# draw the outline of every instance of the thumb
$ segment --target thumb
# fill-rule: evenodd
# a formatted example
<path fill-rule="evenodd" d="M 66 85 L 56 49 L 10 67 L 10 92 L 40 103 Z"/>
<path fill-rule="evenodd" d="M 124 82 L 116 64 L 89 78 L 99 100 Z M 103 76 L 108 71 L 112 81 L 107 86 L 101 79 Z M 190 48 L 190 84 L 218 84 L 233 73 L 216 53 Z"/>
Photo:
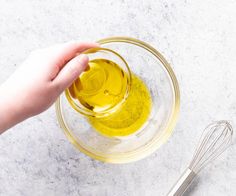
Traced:
<path fill-rule="evenodd" d="M 89 61 L 88 57 L 84 54 L 80 54 L 68 62 L 59 73 L 55 79 L 53 81 L 56 86 L 59 86 L 60 91 L 62 91 L 67 88 L 72 84 L 74 80 L 76 80 L 81 73 L 85 70 L 88 65 L 88 61 Z"/>

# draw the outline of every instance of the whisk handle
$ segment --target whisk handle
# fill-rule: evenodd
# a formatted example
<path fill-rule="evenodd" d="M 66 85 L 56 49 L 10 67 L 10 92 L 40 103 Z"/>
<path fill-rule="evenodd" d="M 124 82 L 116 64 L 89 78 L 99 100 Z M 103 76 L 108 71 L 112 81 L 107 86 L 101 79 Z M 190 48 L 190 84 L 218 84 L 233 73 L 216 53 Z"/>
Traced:
<path fill-rule="evenodd" d="M 188 186 L 189 186 L 196 175 L 196 173 L 190 169 L 188 168 L 181 176 L 176 183 L 171 189 L 167 195 L 168 196 L 182 196 L 185 191 L 187 190 Z"/>

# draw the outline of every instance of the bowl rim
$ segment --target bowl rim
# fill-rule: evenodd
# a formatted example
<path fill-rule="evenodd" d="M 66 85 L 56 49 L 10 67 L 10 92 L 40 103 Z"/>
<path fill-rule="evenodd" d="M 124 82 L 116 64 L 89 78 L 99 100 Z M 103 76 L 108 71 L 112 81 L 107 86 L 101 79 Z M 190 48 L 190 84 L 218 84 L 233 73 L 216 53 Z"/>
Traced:
<path fill-rule="evenodd" d="M 57 118 L 60 126 L 63 130 L 66 136 L 71 143 L 78 149 L 83 153 L 94 159 L 104 162 L 111 163 L 124 163 L 133 162 L 141 159 L 146 157 L 154 152 L 163 144 L 164 144 L 171 135 L 176 124 L 180 108 L 180 92 L 178 82 L 173 70 L 170 65 L 161 53 L 154 48 L 148 44 L 144 42 L 134 38 L 122 36 L 120 37 L 110 37 L 98 40 L 97 43 L 102 44 L 110 43 L 115 42 L 123 42 L 133 44 L 139 46 L 153 54 L 162 63 L 168 74 L 172 82 L 174 94 L 174 102 L 172 106 L 172 111 L 170 117 L 167 122 L 165 131 L 160 135 L 158 137 L 154 137 L 149 143 L 142 148 L 132 152 L 126 154 L 124 153 L 117 155 L 104 156 L 104 154 L 96 152 L 96 154 L 90 151 L 77 142 L 70 131 L 65 122 L 63 116 L 61 112 L 61 105 L 60 96 L 57 100 L 55 104 Z"/>

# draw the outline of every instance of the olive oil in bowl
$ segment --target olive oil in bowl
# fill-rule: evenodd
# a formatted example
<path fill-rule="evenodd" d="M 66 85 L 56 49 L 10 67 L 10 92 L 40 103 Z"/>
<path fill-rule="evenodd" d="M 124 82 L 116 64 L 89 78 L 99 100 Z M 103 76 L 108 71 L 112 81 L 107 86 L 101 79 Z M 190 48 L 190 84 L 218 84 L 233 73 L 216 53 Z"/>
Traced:
<path fill-rule="evenodd" d="M 82 111 L 78 107 L 91 112 L 92 115 L 85 115 L 93 128 L 102 135 L 109 137 L 121 137 L 130 135 L 139 130 L 144 125 L 148 118 L 151 110 L 151 96 L 149 91 L 144 82 L 140 78 L 133 74 L 130 77 L 121 67 L 111 60 L 99 58 L 97 59 L 89 60 L 89 66 L 69 88 L 66 92 L 67 99 L 73 108 L 80 112 Z M 106 115 L 100 115 L 101 113 Z"/>
<path fill-rule="evenodd" d="M 125 102 L 121 105 L 119 109 L 113 113 L 106 117 L 100 118 L 89 117 L 90 124 L 101 134 L 110 137 L 119 137 L 128 136 L 135 133 L 144 125 L 148 118 L 151 111 L 152 102 L 151 101 L 151 96 L 149 91 L 144 82 L 138 77 L 133 74 L 132 77 L 132 85 L 128 96 Z"/>

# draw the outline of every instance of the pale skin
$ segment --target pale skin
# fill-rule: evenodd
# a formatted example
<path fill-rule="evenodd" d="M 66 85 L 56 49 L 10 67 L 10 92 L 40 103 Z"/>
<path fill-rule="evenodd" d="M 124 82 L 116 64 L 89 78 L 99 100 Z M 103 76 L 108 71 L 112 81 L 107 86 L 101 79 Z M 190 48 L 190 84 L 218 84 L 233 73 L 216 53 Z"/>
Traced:
<path fill-rule="evenodd" d="M 99 47 L 98 43 L 88 43 L 70 42 L 68 43 L 60 44 L 47 48 L 34 51 L 29 56 L 15 72 L 10 77 L 7 81 L 0 85 L 0 134 L 17 124 L 48 109 L 56 100 L 61 93 L 72 84 L 75 79 L 85 70 L 88 65 L 88 58 L 85 54 L 79 54 L 90 48 Z"/>

